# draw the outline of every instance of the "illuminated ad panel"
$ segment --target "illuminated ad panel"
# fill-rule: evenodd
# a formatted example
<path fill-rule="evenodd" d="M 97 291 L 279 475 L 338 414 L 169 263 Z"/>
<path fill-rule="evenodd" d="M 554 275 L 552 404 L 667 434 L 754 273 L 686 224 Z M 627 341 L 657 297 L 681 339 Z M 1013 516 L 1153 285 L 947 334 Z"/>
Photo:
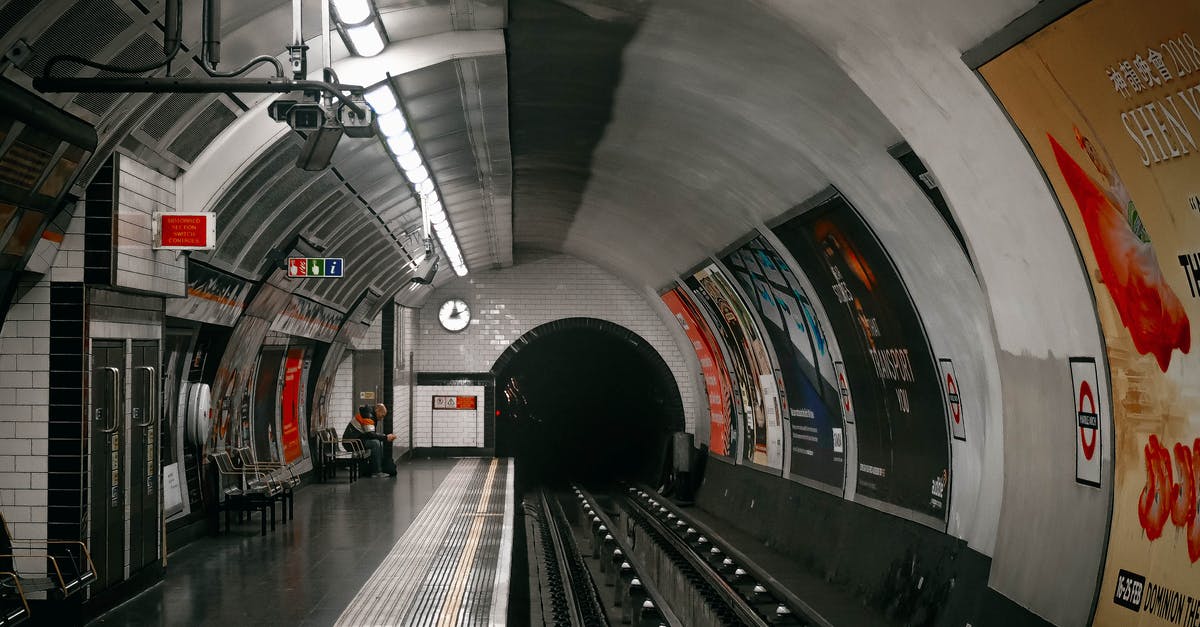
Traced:
<path fill-rule="evenodd" d="M 843 485 L 845 454 L 843 418 L 833 361 L 825 334 L 821 328 L 809 297 L 790 267 L 764 239 L 759 236 L 731 253 L 723 261 L 743 290 L 762 322 L 766 336 L 774 348 L 782 375 L 783 412 L 789 423 L 791 452 L 789 473 L 841 489 Z"/>
<path fill-rule="evenodd" d="M 682 288 L 676 288 L 662 294 L 661 298 L 682 328 L 692 345 L 699 361 L 707 395 L 710 420 L 709 450 L 714 454 L 731 458 L 735 449 L 736 418 L 733 386 L 723 350 L 704 317 L 690 297 Z"/>
<path fill-rule="evenodd" d="M 304 383 L 302 379 L 305 348 L 289 348 L 286 354 L 281 399 L 281 428 L 284 462 L 289 463 L 297 461 L 302 455 L 300 420 L 301 411 L 300 406 L 301 391 Z"/>
<path fill-rule="evenodd" d="M 743 418 L 740 422 L 741 434 L 736 438 L 741 448 L 739 459 L 774 469 L 782 469 L 783 445 L 783 428 L 779 397 L 776 386 L 773 368 L 761 334 L 753 318 L 728 278 L 716 264 L 710 264 L 684 281 L 698 300 L 706 308 L 728 350 L 738 415 Z"/>
<path fill-rule="evenodd" d="M 949 493 L 949 441 L 939 373 L 922 325 L 891 259 L 860 216 L 840 195 L 775 228 L 775 232 L 797 261 L 801 270 L 813 283 L 815 294 L 824 309 L 841 352 L 854 406 L 858 463 L 856 499 L 889 510 L 890 506 L 943 522 L 946 516 L 946 497 Z"/>
<path fill-rule="evenodd" d="M 978 69 L 1025 139 L 1056 194 L 1087 269 L 1104 336 L 1113 397 L 1110 408 L 1085 393 L 1090 372 L 1077 376 L 1078 364 L 1070 364 L 1079 389 L 1064 399 L 1064 413 L 1078 420 L 1079 457 L 1112 455 L 1113 507 L 1107 556 L 1096 615 L 1096 625 L 1156 625 L 1173 623 L 1176 609 L 1200 605 L 1200 518 L 1197 514 L 1197 490 L 1200 485 L 1200 359 L 1194 345 L 1200 300 L 1200 3 L 1095 0 L 1069 13 Z M 1077 481 L 1085 485 L 1107 484 L 1108 477 L 1084 463 L 1077 460 Z M 1111 411 L 1114 451 L 1095 451 L 1096 428 L 1104 429 Z"/>

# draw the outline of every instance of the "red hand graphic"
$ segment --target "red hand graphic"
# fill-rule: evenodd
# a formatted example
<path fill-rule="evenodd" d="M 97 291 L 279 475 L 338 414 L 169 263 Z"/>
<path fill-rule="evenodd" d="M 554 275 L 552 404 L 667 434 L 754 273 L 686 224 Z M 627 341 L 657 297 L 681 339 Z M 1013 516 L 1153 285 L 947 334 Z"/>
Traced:
<path fill-rule="evenodd" d="M 1151 435 L 1149 442 L 1144 448 L 1146 467 L 1147 481 L 1139 499 L 1138 511 L 1140 522 L 1150 541 L 1160 537 L 1170 514 L 1169 500 L 1171 487 L 1173 483 L 1170 454 L 1167 449 L 1160 444 L 1156 435 Z"/>
<path fill-rule="evenodd" d="M 1187 528 L 1187 541 L 1189 560 L 1194 563 L 1200 560 L 1200 515 L 1197 511 L 1197 503 L 1196 488 L 1200 486 L 1200 438 L 1196 438 L 1193 444 L 1192 454 L 1191 499 L 1191 510 Z"/>
<path fill-rule="evenodd" d="M 1171 521 L 1175 526 L 1184 527 L 1193 521 L 1196 515 L 1196 486 L 1194 480 L 1194 461 L 1192 451 L 1189 447 L 1181 443 L 1176 443 L 1174 447 L 1175 461 L 1179 472 L 1180 482 L 1171 486 Z"/>
<path fill-rule="evenodd" d="M 1079 208 L 1104 286 L 1112 298 L 1123 324 L 1127 328 L 1136 349 L 1140 354 L 1153 354 L 1161 370 L 1167 371 L 1173 350 L 1177 349 L 1186 354 L 1190 349 L 1190 323 L 1181 303 L 1164 278 L 1152 244 L 1141 241 L 1130 229 L 1123 213 L 1083 170 L 1052 136 L 1048 135 L 1060 170 Z"/>

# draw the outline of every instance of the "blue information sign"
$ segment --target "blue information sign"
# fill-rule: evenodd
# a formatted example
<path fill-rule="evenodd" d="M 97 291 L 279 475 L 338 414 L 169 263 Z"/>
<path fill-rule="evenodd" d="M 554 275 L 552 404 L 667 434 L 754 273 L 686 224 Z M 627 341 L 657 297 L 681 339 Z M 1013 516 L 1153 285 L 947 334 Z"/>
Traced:
<path fill-rule="evenodd" d="M 311 258 L 295 257 L 288 260 L 288 276 L 293 277 L 317 277 L 342 278 L 344 273 L 344 258 Z"/>

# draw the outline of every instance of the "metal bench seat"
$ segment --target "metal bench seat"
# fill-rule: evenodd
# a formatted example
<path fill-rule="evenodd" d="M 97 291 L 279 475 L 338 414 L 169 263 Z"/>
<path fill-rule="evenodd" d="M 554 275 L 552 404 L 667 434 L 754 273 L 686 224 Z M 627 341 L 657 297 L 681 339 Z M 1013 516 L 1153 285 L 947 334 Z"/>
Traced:
<path fill-rule="evenodd" d="M 285 489 L 281 484 L 272 480 L 262 472 L 250 467 L 238 467 L 234 462 L 229 451 L 220 451 L 209 455 L 220 487 L 220 493 L 225 497 L 217 507 L 225 512 L 225 522 L 226 532 L 230 529 L 231 512 L 237 512 L 240 520 L 244 516 L 256 511 L 261 513 L 262 536 L 266 534 L 267 527 L 268 509 L 271 529 L 275 530 L 275 512 L 274 503 Z"/>
<path fill-rule="evenodd" d="M 85 543 L 80 541 L 15 539 L 9 532 L 6 521 L 0 516 L 0 618 L 0 627 L 19 624 L 31 616 L 26 594 L 45 592 L 50 599 L 66 599 L 85 589 L 97 579 L 97 573 Z M 45 566 L 29 568 L 28 563 L 37 560 Z"/>
<path fill-rule="evenodd" d="M 323 479 L 335 477 L 337 465 L 343 465 L 347 467 L 350 481 L 354 482 L 358 477 L 361 463 L 369 458 L 370 454 L 361 441 L 354 439 L 345 440 L 338 436 L 337 432 L 332 426 L 323 429 L 318 433 L 321 451 L 322 461 Z"/>
<path fill-rule="evenodd" d="M 272 497 L 280 502 L 284 512 L 283 520 L 284 524 L 293 517 L 294 505 L 294 489 L 300 485 L 302 479 L 294 473 L 289 465 L 280 462 L 262 461 L 255 461 L 253 451 L 248 447 L 240 447 L 231 450 L 231 457 L 235 466 L 253 471 L 263 477 L 265 483 L 275 486 L 278 490 Z M 251 482 L 254 486 L 264 485 L 263 482 Z"/>

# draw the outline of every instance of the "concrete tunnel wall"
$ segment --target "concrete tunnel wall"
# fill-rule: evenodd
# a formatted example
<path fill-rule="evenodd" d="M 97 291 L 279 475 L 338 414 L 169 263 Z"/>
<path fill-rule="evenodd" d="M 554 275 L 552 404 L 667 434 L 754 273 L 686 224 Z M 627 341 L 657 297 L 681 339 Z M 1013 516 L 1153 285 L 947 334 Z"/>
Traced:
<path fill-rule="evenodd" d="M 1109 535 L 1113 483 L 1094 488 L 1074 483 L 1074 429 L 1069 421 L 1070 357 L 1092 356 L 1105 363 L 1104 342 L 1088 277 L 1054 194 L 1008 117 L 961 56 L 1035 5 L 1027 0 L 995 2 L 747 1 L 734 2 L 667 0 L 633 10 L 616 3 L 566 2 L 598 24 L 623 24 L 610 105 L 573 201 L 551 193 L 516 206 L 516 266 L 475 273 L 414 297 L 400 295 L 406 345 L 415 355 L 412 371 L 483 372 L 522 331 L 559 316 L 585 315 L 614 320 L 649 339 L 676 375 L 690 428 L 702 442 L 707 434 L 704 388 L 695 354 L 655 292 L 745 236 L 758 231 L 776 243 L 766 226 L 832 184 L 861 212 L 894 260 L 926 328 L 935 357 L 953 358 L 962 385 L 968 440 L 950 440 L 952 488 L 945 535 L 963 542 L 986 561 L 986 585 L 1024 610 L 1057 625 L 1085 624 L 1111 589 L 1099 589 Z M 14 357 L 39 358 L 50 314 L 46 288 L 82 264 L 82 242 L 69 241 L 48 251 L 47 278 L 13 304 L 3 328 L 3 403 L 0 507 L 26 537 L 44 537 L 41 429 L 30 425 L 47 418 L 39 365 L 33 379 L 23 375 Z M 264 152 L 287 133 L 245 115 L 215 140 L 180 176 L 178 208 L 217 207 Z M 285 278 L 243 276 L 264 283 L 256 308 L 238 322 L 235 346 L 223 359 L 247 371 L 291 295 Z M 906 141 L 932 171 L 965 238 L 969 257 L 887 148 Z M 438 328 L 433 311 L 448 295 L 466 295 L 481 322 L 466 335 L 445 334 Z M 238 25 L 234 40 L 245 55 L 260 52 L 246 34 L 287 17 L 278 7 Z M 768 476 L 721 475 L 765 491 L 803 493 L 803 488 Z M 364 324 L 393 297 L 388 292 L 370 310 L 349 316 L 353 303 L 324 301 L 324 306 Z M 1112 476 L 1113 428 L 1102 430 L 1103 477 Z M 517 172 L 532 183 L 557 184 L 532 167 Z M 1108 377 L 1101 373 L 1099 403 L 1113 407 Z M 513 2 L 516 23 L 539 2 Z M 95 122 L 118 139 L 129 130 L 99 119 Z M 599 283 L 618 305 L 588 295 Z M 37 17 L 14 28 L 44 26 L 49 18 Z M 556 256 L 534 260 L 534 249 L 552 249 Z M 502 300 L 522 311 L 505 319 Z M 522 220 L 555 224 L 522 230 Z M 354 337 L 339 335 L 332 343 L 350 345 Z M 180 164 L 147 163 L 174 172 Z"/>

